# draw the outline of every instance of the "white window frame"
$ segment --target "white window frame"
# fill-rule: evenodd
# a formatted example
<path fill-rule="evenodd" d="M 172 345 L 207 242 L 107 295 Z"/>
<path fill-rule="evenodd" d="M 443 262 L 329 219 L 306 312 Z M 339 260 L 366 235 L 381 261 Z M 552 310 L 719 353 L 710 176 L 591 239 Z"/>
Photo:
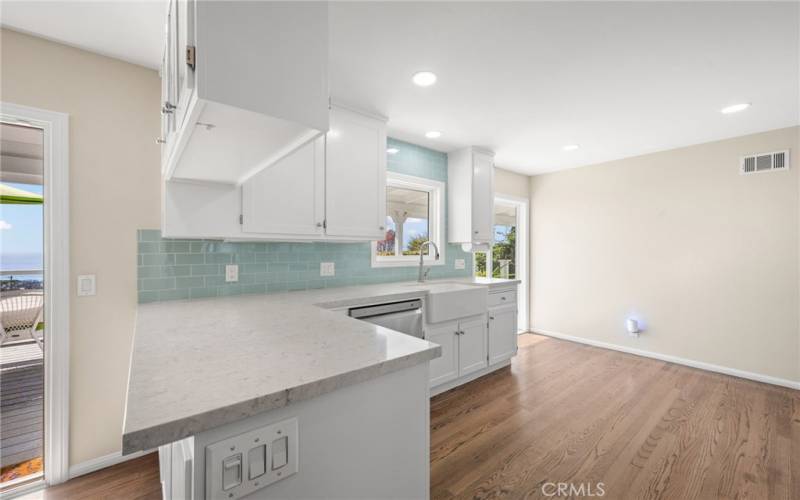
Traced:
<path fill-rule="evenodd" d="M 437 261 L 432 252 L 422 257 L 426 266 L 445 264 L 445 241 L 444 236 L 445 216 L 444 198 L 446 185 L 442 182 L 425 178 L 390 172 L 386 173 L 386 187 L 395 187 L 428 192 L 430 208 L 429 219 L 429 238 L 438 246 L 440 257 Z M 419 256 L 377 256 L 377 241 L 372 241 L 371 246 L 371 267 L 375 268 L 390 267 L 413 267 L 419 265 Z"/>
<path fill-rule="evenodd" d="M 70 304 L 69 233 L 69 115 L 61 113 L 0 101 L 0 121 L 33 126 L 43 130 L 44 176 L 43 206 L 45 259 L 44 270 L 45 287 L 44 294 L 46 324 L 44 350 L 44 480 L 23 481 L 19 487 L 2 492 L 13 495 L 64 482 L 69 478 L 69 359 L 70 346 L 69 317 Z"/>

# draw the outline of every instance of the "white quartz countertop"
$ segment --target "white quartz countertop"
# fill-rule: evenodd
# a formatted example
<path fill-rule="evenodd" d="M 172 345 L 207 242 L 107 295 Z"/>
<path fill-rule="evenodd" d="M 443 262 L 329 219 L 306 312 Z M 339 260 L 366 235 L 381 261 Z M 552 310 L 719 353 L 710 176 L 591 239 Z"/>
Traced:
<path fill-rule="evenodd" d="M 425 283 L 405 282 L 282 293 L 142 304 L 138 307 L 123 430 L 123 454 L 150 449 L 238 420 L 434 359 L 442 353 L 436 344 L 353 318 L 333 309 L 373 303 L 426 297 L 429 290 L 483 285 L 489 287 L 514 286 L 519 280 L 475 279 L 433 280 Z"/>

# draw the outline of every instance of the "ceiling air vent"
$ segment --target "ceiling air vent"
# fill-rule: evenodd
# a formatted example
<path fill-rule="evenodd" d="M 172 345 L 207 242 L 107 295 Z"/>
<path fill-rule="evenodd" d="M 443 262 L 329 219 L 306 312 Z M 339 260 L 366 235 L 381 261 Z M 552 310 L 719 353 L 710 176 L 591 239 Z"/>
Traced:
<path fill-rule="evenodd" d="M 745 156 L 741 158 L 740 167 L 740 174 L 748 174 L 768 172 L 778 170 L 787 170 L 789 167 L 789 150 L 766 153 L 761 153 Z"/>

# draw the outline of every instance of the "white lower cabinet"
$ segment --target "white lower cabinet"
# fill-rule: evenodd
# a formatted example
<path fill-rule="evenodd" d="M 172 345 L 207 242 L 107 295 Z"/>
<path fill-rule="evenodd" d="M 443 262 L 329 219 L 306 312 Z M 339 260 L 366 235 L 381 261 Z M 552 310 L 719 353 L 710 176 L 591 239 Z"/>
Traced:
<path fill-rule="evenodd" d="M 442 353 L 440 357 L 432 360 L 429 365 L 430 385 L 435 386 L 456 379 L 459 374 L 458 351 L 458 321 L 453 321 L 429 326 L 426 330 L 426 340 L 432 342 L 441 346 Z"/>
<path fill-rule="evenodd" d="M 489 323 L 488 339 L 489 363 L 493 364 L 512 358 L 517 352 L 517 307 L 514 305 L 489 308 Z"/>
<path fill-rule="evenodd" d="M 488 314 L 481 314 L 446 322 L 426 325 L 425 339 L 441 346 L 441 356 L 429 362 L 429 382 L 434 394 L 453 388 L 508 364 L 508 360 L 517 354 L 517 318 L 516 289 L 506 287 L 502 290 L 490 289 L 488 295 Z"/>
<path fill-rule="evenodd" d="M 165 500 L 190 500 L 194 497 L 192 492 L 193 484 L 194 448 L 194 439 L 190 437 L 177 442 L 164 445 L 159 447 L 159 454 L 160 476 L 162 487 L 162 495 Z"/>
<path fill-rule="evenodd" d="M 429 370 L 431 387 L 448 382 L 482 369 L 488 366 L 487 351 L 487 327 L 485 314 L 459 320 L 430 325 L 426 329 L 426 339 L 441 346 L 443 354 L 430 362 Z"/>
<path fill-rule="evenodd" d="M 488 366 L 487 345 L 487 331 L 486 316 L 482 315 L 468 319 L 459 321 L 460 332 L 459 337 L 459 376 L 467 375 L 484 368 Z"/>

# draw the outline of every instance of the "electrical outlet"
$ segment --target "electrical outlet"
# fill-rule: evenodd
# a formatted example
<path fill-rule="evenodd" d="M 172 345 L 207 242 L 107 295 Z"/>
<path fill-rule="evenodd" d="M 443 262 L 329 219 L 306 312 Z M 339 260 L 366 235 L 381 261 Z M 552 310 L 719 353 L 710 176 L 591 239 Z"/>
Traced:
<path fill-rule="evenodd" d="M 335 262 L 320 262 L 320 276 L 335 276 Z"/>
<path fill-rule="evenodd" d="M 455 259 L 454 265 L 455 269 L 460 270 L 466 269 L 465 268 L 465 259 Z"/>
<path fill-rule="evenodd" d="M 234 265 L 225 265 L 225 282 L 238 282 L 238 265 L 232 264 Z"/>

